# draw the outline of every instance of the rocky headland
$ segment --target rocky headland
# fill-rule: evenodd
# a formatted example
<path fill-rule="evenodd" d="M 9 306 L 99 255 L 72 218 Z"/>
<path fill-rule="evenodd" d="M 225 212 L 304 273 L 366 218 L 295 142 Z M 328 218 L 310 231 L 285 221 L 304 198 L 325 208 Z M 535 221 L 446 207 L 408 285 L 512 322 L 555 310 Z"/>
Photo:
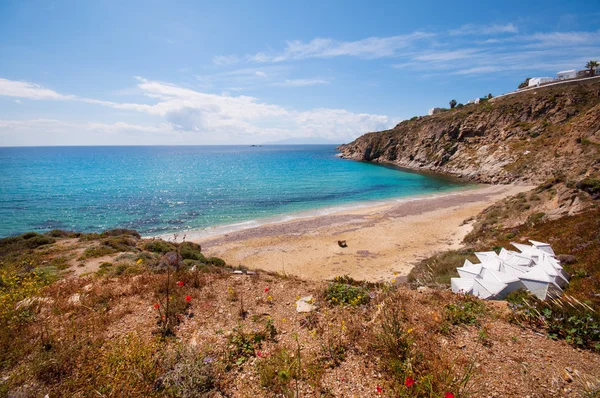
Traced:
<path fill-rule="evenodd" d="M 502 184 L 511 183 L 539 184 L 557 176 L 578 179 L 597 174 L 600 169 L 600 159 L 598 150 L 600 146 L 600 78 L 587 81 L 563 84 L 491 99 L 477 104 L 469 104 L 430 116 L 417 117 L 401 122 L 390 130 L 365 134 L 354 141 L 338 148 L 344 158 L 362 161 L 389 163 L 409 169 L 444 173 L 482 183 Z"/>

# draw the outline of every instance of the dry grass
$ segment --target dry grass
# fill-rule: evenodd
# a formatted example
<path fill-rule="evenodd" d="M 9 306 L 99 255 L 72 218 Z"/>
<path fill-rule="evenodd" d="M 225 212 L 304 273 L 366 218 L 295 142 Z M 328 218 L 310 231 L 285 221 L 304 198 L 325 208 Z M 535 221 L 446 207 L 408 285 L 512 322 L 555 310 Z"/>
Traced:
<path fill-rule="evenodd" d="M 183 268 L 170 276 L 147 265 L 155 256 L 119 259 L 127 265 L 124 272 L 106 271 L 84 277 L 69 277 L 42 283 L 30 292 L 20 295 L 38 297 L 26 312 L 20 313 L 19 331 L 2 337 L 7 360 L 1 370 L 0 396 L 99 396 L 250 396 L 372 396 L 381 390 L 381 396 L 442 396 L 448 390 L 459 396 L 482 396 L 490 387 L 481 388 L 482 383 L 496 383 L 498 378 L 474 371 L 475 364 L 490 365 L 508 343 L 490 344 L 503 336 L 520 333 L 483 302 L 461 298 L 444 291 L 434 290 L 423 293 L 383 284 L 365 284 L 345 278 L 337 279 L 335 292 L 347 292 L 357 288 L 369 297 L 369 301 L 352 304 L 355 294 L 344 306 L 327 300 L 328 285 L 262 273 L 253 276 L 233 274 L 220 267 L 206 267 L 194 270 Z M 172 312 L 172 335 L 161 334 L 161 317 L 152 306 L 160 299 L 165 307 L 167 278 Z M 317 310 L 307 314 L 297 313 L 293 304 L 297 298 L 310 294 L 315 297 Z M 512 396 L 525 396 L 538 387 L 533 375 L 525 378 Z M 578 370 L 583 377 L 600 368 L 587 359 Z M 558 349 L 537 336 L 547 351 Z M 416 381 L 410 388 L 404 385 L 408 376 Z M 454 341 L 465 341 L 468 348 L 460 349 Z M 516 368 L 505 368 L 505 373 L 515 376 Z M 532 344 L 524 341 L 518 351 Z M 192 297 L 189 303 L 180 299 L 186 296 Z M 112 270 L 119 263 L 104 267 Z"/>

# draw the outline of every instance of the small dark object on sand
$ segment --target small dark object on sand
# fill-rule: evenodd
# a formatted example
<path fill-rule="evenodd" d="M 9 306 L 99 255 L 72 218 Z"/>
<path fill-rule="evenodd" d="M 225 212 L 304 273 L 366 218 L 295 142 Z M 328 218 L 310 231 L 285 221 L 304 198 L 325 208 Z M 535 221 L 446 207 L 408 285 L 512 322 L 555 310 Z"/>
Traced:
<path fill-rule="evenodd" d="M 342 248 L 348 247 L 347 246 L 347 244 L 345 240 L 340 240 L 339 242 L 338 240 L 338 245 Z"/>

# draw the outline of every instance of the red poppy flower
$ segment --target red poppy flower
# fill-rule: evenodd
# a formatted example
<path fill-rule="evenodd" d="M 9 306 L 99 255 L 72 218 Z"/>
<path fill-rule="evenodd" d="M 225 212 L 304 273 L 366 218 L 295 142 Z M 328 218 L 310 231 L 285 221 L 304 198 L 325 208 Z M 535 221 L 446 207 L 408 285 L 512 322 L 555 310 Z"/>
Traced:
<path fill-rule="evenodd" d="M 159 309 L 160 308 L 160 304 L 159 303 L 155 303 L 157 304 L 153 304 L 155 305 L 153 306 L 155 309 Z"/>
<path fill-rule="evenodd" d="M 410 387 L 414 385 L 415 382 L 413 378 L 411 377 L 406 377 L 405 381 L 405 385 L 406 387 Z"/>
<path fill-rule="evenodd" d="M 266 293 L 270 290 L 269 289 L 268 287 L 264 289 L 265 294 Z"/>
<path fill-rule="evenodd" d="M 377 394 L 378 392 L 379 394 L 382 393 L 383 390 L 382 387 L 381 388 L 378 384 L 376 387 Z"/>
<path fill-rule="evenodd" d="M 449 392 L 446 392 L 444 398 L 453 398 L 455 397 L 453 393 Z"/>
<path fill-rule="evenodd" d="M 178 280 L 177 285 L 181 287 L 184 286 L 184 282 L 183 281 L 179 281 Z"/>
<path fill-rule="evenodd" d="M 188 302 L 190 302 L 192 298 L 190 298 L 192 297 L 188 295 L 185 297 L 185 301 Z"/>

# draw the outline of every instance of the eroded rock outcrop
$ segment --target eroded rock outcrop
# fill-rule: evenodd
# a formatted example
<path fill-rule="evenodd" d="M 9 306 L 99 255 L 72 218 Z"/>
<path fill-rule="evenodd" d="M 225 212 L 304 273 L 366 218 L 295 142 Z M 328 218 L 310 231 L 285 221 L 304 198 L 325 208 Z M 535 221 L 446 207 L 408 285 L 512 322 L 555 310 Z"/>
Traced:
<path fill-rule="evenodd" d="M 483 183 L 518 183 L 537 184 L 559 175 L 581 178 L 599 173 L 600 167 L 600 99 L 597 95 L 600 85 L 600 79 L 590 81 L 567 84 L 543 88 L 466 106 L 431 116 L 416 118 L 402 122 L 390 130 L 365 134 L 349 144 L 342 145 L 338 148 L 344 158 L 372 162 L 386 162 L 411 169 L 445 173 Z"/>

